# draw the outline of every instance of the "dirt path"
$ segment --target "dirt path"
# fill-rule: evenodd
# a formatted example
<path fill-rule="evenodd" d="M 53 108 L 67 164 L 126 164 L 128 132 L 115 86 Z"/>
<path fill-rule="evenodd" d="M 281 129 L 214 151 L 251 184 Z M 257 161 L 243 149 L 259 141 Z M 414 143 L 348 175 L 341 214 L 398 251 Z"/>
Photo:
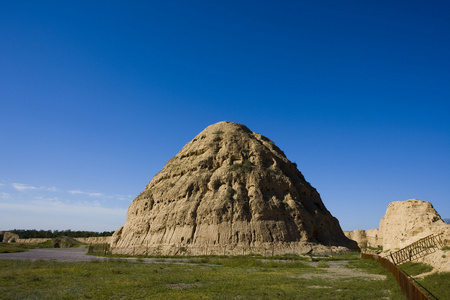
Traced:
<path fill-rule="evenodd" d="M 91 261 L 94 260 L 104 260 L 108 258 L 86 255 L 87 249 L 84 247 L 77 247 L 79 248 L 59 249 L 32 249 L 28 251 L 15 253 L 0 253 L 0 259 L 27 260 L 35 261 L 38 260 L 51 260 L 63 262 Z"/>
<path fill-rule="evenodd" d="M 330 268 L 322 268 L 328 273 L 310 273 L 302 274 L 296 278 L 330 278 L 336 279 L 343 278 L 355 278 L 355 277 L 363 279 L 372 280 L 382 280 L 386 279 L 386 275 L 375 274 L 371 274 L 358 269 L 350 268 L 345 267 L 349 263 L 346 261 L 331 261 L 326 263 Z M 315 266 L 319 263 L 316 262 L 314 263 L 309 263 L 310 265 Z"/>

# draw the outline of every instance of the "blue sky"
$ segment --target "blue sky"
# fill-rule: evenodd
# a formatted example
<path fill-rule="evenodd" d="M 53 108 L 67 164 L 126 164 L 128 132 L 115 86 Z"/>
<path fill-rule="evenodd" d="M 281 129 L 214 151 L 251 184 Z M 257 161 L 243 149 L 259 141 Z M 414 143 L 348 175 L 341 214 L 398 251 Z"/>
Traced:
<path fill-rule="evenodd" d="M 415 198 L 431 202 L 442 217 L 450 217 L 450 18 L 450 4 L 444 1 L 23 1 L 0 1 L 0 211 L 0 229 L 31 229 L 114 230 L 123 225 L 129 203 L 181 148 L 208 125 L 225 120 L 241 123 L 273 140 L 319 192 L 326 207 L 339 221 L 344 230 L 377 228 L 389 202 Z"/>

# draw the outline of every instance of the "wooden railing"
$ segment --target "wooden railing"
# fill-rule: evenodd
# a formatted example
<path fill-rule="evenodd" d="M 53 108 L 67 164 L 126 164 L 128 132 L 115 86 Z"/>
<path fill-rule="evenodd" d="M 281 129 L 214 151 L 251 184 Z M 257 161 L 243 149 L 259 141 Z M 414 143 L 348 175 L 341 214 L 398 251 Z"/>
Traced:
<path fill-rule="evenodd" d="M 437 251 L 441 246 L 442 248 L 441 234 L 432 234 L 413 243 L 397 251 L 389 253 L 385 258 L 390 258 L 395 265 L 399 265 L 405 262 L 415 260 Z"/>

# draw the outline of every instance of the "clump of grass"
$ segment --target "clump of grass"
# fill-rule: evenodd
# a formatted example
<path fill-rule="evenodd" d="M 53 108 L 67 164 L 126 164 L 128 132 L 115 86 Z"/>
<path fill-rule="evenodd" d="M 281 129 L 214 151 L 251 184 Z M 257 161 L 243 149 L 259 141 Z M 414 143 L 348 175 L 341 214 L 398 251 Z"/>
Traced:
<path fill-rule="evenodd" d="M 70 248 L 77 247 L 81 244 L 79 243 L 73 239 L 68 237 L 57 237 L 49 240 L 38 245 L 42 248 Z"/>
<path fill-rule="evenodd" d="M 283 201 L 282 203 L 281 201 L 281 204 L 284 209 L 284 210 L 288 211 L 292 211 L 293 209 L 288 203 Z"/>
<path fill-rule="evenodd" d="M 330 267 L 327 263 L 323 262 L 319 262 L 316 266 L 318 268 L 328 268 Z"/>
<path fill-rule="evenodd" d="M 276 170 L 275 170 L 271 167 L 267 167 L 266 170 L 269 175 L 274 176 L 277 174 Z"/>
<path fill-rule="evenodd" d="M 297 254 L 291 253 L 286 253 L 281 256 L 282 259 L 291 260 L 306 260 L 305 257 L 301 257 Z"/>
<path fill-rule="evenodd" d="M 366 249 L 376 251 L 380 251 L 380 253 L 383 249 L 383 247 L 381 246 L 377 247 L 373 247 L 369 246 L 364 249 Z"/>
<path fill-rule="evenodd" d="M 427 264 L 423 263 L 412 262 L 408 262 L 403 264 L 399 265 L 399 268 L 406 273 L 412 276 L 414 276 L 432 271 L 433 267 Z"/>
<path fill-rule="evenodd" d="M 254 165 L 248 159 L 244 159 L 242 163 L 237 163 L 233 164 L 231 168 L 233 172 L 234 171 L 238 171 L 240 170 L 244 172 L 245 173 L 250 173 L 253 169 Z"/>
<path fill-rule="evenodd" d="M 225 197 L 227 201 L 233 201 L 233 196 L 235 193 L 234 189 L 230 186 L 228 186 L 227 189 Z"/>
<path fill-rule="evenodd" d="M 151 198 L 152 196 L 152 191 L 153 193 L 152 189 L 147 189 L 149 190 L 145 190 L 139 194 L 136 198 L 142 199 L 145 198 Z"/>
<path fill-rule="evenodd" d="M 206 257 L 200 257 L 198 258 L 192 258 L 188 260 L 189 263 L 202 264 L 206 264 L 211 263 L 211 259 Z"/>
<path fill-rule="evenodd" d="M 346 260 L 360 260 L 360 252 L 337 252 L 339 253 L 334 253 L 330 256 L 314 256 L 314 260 L 315 259 L 323 261 L 327 261 Z"/>

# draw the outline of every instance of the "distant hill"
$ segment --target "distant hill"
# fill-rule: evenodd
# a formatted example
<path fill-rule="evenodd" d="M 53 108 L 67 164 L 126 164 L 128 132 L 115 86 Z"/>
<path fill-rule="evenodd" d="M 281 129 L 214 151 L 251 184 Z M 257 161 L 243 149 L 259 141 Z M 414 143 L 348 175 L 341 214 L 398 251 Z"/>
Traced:
<path fill-rule="evenodd" d="M 444 222 L 448 224 L 450 224 L 450 218 L 447 218 L 443 219 Z"/>

